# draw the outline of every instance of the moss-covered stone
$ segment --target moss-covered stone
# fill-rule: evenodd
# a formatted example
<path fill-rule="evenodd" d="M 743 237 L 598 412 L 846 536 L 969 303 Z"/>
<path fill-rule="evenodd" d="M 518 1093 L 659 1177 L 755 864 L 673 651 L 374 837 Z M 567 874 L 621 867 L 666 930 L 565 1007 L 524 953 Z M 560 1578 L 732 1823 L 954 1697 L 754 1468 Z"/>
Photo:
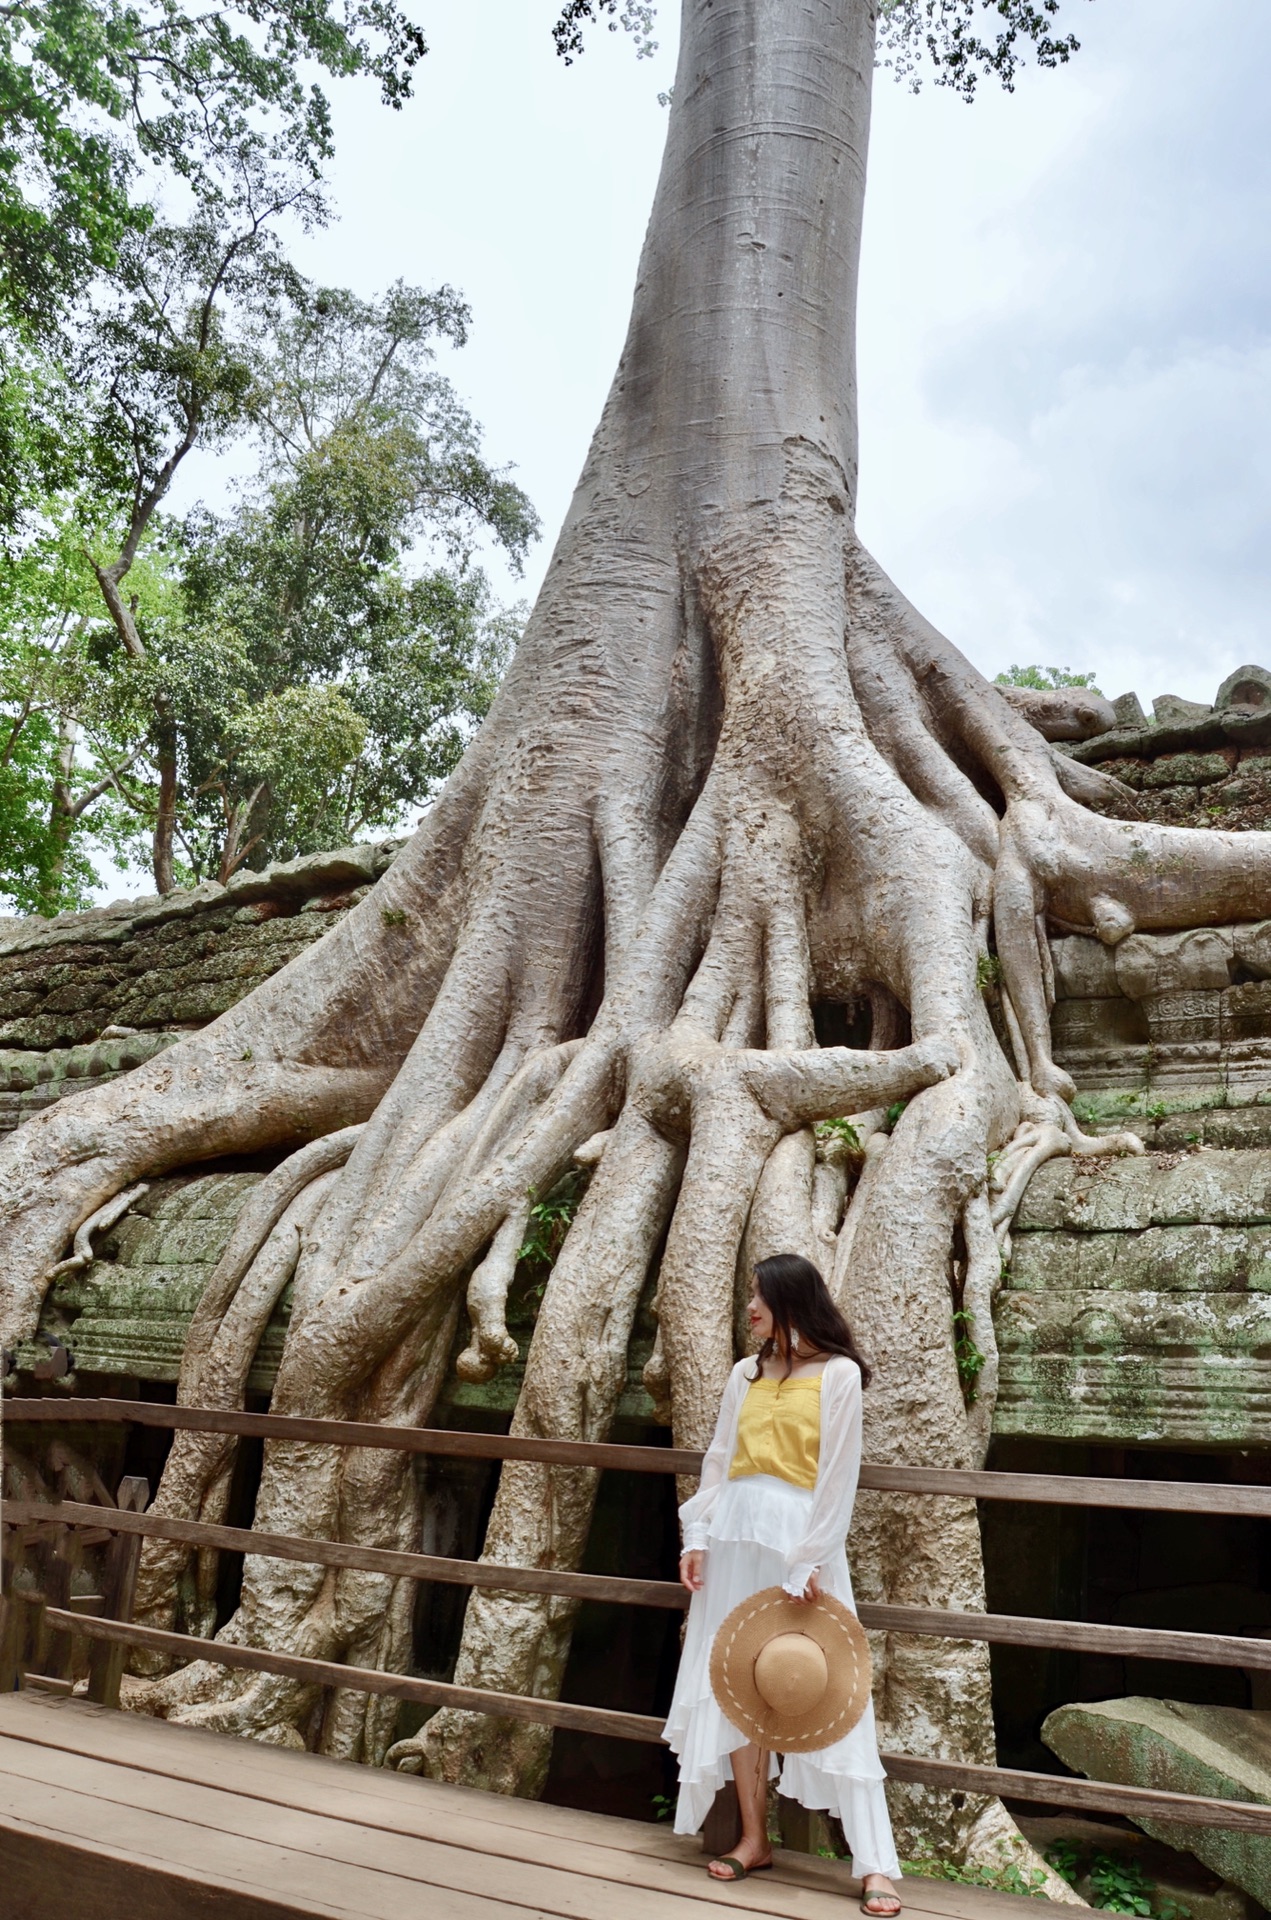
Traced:
<path fill-rule="evenodd" d="M 1164 755 L 1144 765 L 1139 784 L 1144 791 L 1157 787 L 1181 787 L 1209 785 L 1227 779 L 1233 769 L 1232 764 L 1222 753 L 1180 753 Z"/>
<path fill-rule="evenodd" d="M 154 1031 L 201 1026 L 220 1014 L 334 926 L 388 867 L 402 843 L 393 841 L 335 851 L 237 877 L 227 889 L 211 882 L 189 892 L 125 902 L 84 914 L 0 923 L 0 1048 L 39 1052 L 80 1047 L 114 1025 Z"/>
<path fill-rule="evenodd" d="M 1042 1728 L 1042 1739 L 1070 1768 L 1099 1780 L 1209 1797 L 1271 1805 L 1271 1713 L 1133 1697 L 1061 1708 L 1047 1717 Z M 1271 1837 L 1241 1833 L 1220 1827 L 1199 1828 L 1143 1817 L 1137 1821 L 1148 1833 L 1179 1850 L 1191 1852 L 1227 1880 L 1244 1889 L 1265 1906 L 1271 1905 Z"/>

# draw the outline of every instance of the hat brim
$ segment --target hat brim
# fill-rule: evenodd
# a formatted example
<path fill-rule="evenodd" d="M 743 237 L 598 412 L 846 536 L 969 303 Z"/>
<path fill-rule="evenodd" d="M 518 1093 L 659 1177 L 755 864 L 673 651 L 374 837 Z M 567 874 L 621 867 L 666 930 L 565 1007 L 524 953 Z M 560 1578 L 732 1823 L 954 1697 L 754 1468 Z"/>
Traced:
<path fill-rule="evenodd" d="M 859 1622 L 842 1601 L 825 1593 L 812 1602 L 798 1601 L 776 1586 L 760 1591 L 736 1607 L 719 1626 L 711 1651 L 710 1678 L 715 1698 L 726 1718 L 754 1743 L 770 1751 L 786 1753 L 816 1752 L 841 1740 L 861 1718 L 869 1701 L 872 1675 L 868 1642 Z M 754 1670 L 759 1651 L 775 1634 L 804 1633 L 818 1642 L 825 1654 L 828 1676 L 826 1689 L 813 1708 L 801 1714 L 777 1712 L 765 1701 L 756 1684 Z"/>

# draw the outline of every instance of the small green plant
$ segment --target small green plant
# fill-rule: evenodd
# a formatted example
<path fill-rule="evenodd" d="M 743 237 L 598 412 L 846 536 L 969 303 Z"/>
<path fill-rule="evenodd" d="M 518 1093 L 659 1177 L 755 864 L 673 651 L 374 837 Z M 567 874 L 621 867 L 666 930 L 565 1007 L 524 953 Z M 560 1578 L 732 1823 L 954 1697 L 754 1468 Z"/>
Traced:
<path fill-rule="evenodd" d="M 1141 1916 L 1141 1920 L 1149 1920 L 1153 1913 L 1152 1894 L 1154 1890 L 1140 1862 L 1127 1856 L 1097 1852 L 1092 1855 L 1089 1876 L 1093 1904 L 1101 1910 Z"/>
<path fill-rule="evenodd" d="M 847 1118 L 841 1117 L 815 1123 L 815 1134 L 817 1139 L 828 1144 L 834 1141 L 841 1141 L 850 1149 L 857 1151 L 861 1150 L 861 1142 L 857 1130 Z"/>
<path fill-rule="evenodd" d="M 240 1058 L 243 1061 L 251 1061 L 254 1057 L 253 1051 L 249 1046 L 241 1053 Z"/>
<path fill-rule="evenodd" d="M 661 1821 L 669 1819 L 673 1816 L 677 1803 L 677 1797 L 670 1796 L 663 1794 L 654 1794 L 651 1798 L 655 1819 Z"/>
<path fill-rule="evenodd" d="M 908 1102 L 901 1099 L 888 1108 L 886 1114 L 886 1125 L 889 1131 L 893 1129 L 906 1108 Z"/>
<path fill-rule="evenodd" d="M 1087 1856 L 1076 1841 L 1060 1839 L 1046 1849 L 1045 1860 L 1071 1885 L 1076 1886 L 1085 1872 L 1088 1877 L 1088 1892 L 1091 1906 L 1099 1910 L 1138 1916 L 1140 1920 L 1191 1920 L 1190 1909 L 1160 1892 L 1147 1875 L 1141 1862 L 1130 1855 L 1097 1850 Z"/>
<path fill-rule="evenodd" d="M 392 908 L 382 908 L 380 915 L 384 927 L 400 927 L 406 925 L 408 916 L 404 910 Z"/>
<path fill-rule="evenodd" d="M 982 993 L 1000 987 L 1002 980 L 1002 972 L 1000 960 L 996 954 L 986 954 L 979 957 L 977 961 L 976 976 L 977 989 Z"/>
<path fill-rule="evenodd" d="M 1059 1839 L 1046 1849 L 1044 1857 L 1057 1873 L 1071 1885 L 1075 1885 L 1080 1873 L 1082 1853 L 1076 1842 L 1068 1839 Z"/>
<path fill-rule="evenodd" d="M 1146 1108 L 1146 1117 L 1154 1121 L 1159 1121 L 1167 1117 L 1169 1109 L 1165 1102 L 1156 1102 Z"/>
<path fill-rule="evenodd" d="M 1047 1876 L 1040 1868 L 1033 1868 L 1026 1874 L 1015 1862 L 1005 1862 L 1000 1868 L 970 1867 L 931 1857 L 901 1861 L 902 1874 L 949 1881 L 965 1885 L 981 1887 L 1007 1893 L 1044 1899 Z"/>
<path fill-rule="evenodd" d="M 536 1199 L 532 1189 L 529 1196 L 532 1202 L 526 1236 L 518 1252 L 518 1261 L 527 1264 L 535 1273 L 535 1281 L 527 1290 L 527 1297 L 533 1301 L 541 1300 L 548 1276 L 556 1260 L 586 1190 L 588 1175 L 584 1169 L 576 1168 L 566 1173 L 541 1201 Z"/>
<path fill-rule="evenodd" d="M 953 1311 L 954 1345 L 955 1362 L 967 1407 L 974 1405 L 977 1395 L 977 1381 L 987 1359 L 975 1340 L 972 1316 L 967 1310 L 960 1308 Z"/>

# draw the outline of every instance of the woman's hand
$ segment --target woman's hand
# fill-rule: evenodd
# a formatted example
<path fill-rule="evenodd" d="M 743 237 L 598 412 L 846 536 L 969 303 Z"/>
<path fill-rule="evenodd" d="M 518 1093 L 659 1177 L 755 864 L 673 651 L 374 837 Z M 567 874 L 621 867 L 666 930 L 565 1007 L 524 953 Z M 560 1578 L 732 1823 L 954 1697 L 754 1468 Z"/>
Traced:
<path fill-rule="evenodd" d="M 803 1593 L 796 1598 L 802 1603 L 809 1603 L 821 1598 L 821 1587 L 818 1570 L 814 1570 L 809 1576 Z"/>
<path fill-rule="evenodd" d="M 705 1550 L 701 1549 L 686 1550 L 681 1556 L 679 1573 L 682 1584 L 692 1593 L 700 1592 L 704 1581 L 704 1570 Z"/>

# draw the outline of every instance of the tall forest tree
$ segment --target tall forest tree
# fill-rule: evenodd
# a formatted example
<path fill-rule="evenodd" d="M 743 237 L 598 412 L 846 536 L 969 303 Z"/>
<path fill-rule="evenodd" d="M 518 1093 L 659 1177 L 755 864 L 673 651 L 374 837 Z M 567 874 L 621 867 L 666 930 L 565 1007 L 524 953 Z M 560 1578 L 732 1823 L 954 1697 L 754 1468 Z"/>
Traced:
<path fill-rule="evenodd" d="M 196 443 L 209 445 L 241 425 L 247 386 L 240 333 L 226 324 L 228 308 L 260 314 L 290 277 L 276 227 L 285 215 L 310 223 L 327 217 L 322 172 L 332 153 L 331 117 L 322 78 L 360 74 L 377 80 L 385 104 L 400 108 L 426 46 L 421 30 L 389 0 L 255 0 L 190 11 L 177 0 L 15 0 L 0 21 L 0 533 L 13 551 L 47 528 L 49 498 L 70 492 L 89 518 L 80 528 L 107 613 L 128 658 L 148 673 L 152 653 L 136 614 L 135 564 L 177 471 Z M 67 828 L 82 816 L 90 785 L 75 771 L 78 723 L 54 702 L 51 742 L 39 743 L 50 722 L 43 689 L 26 716 L 20 691 L 4 782 L 21 817 L 25 850 L 7 875 L 24 904 L 56 905 L 65 890 Z M 152 839 L 156 884 L 165 891 L 175 882 L 176 719 L 160 676 L 152 676 L 152 737 L 160 789 Z M 50 787 L 49 817 L 42 837 L 31 802 L 40 780 Z M 117 511 L 97 511 L 114 490 Z"/>
<path fill-rule="evenodd" d="M 992 1298 L 1010 1213 L 1032 1168 L 1056 1151 L 1134 1149 L 1127 1140 L 1082 1140 L 1049 1041 L 1049 927 L 1123 936 L 1271 913 L 1271 838 L 1143 825 L 1123 789 L 1056 753 L 1019 688 L 1008 703 L 904 597 L 858 540 L 854 312 L 879 7 L 871 0 L 687 0 L 666 149 L 621 361 L 527 632 L 485 725 L 402 857 L 342 925 L 214 1024 L 129 1076 L 48 1110 L 6 1144 L 5 1342 L 33 1329 L 51 1267 L 78 1224 L 135 1178 L 217 1155 L 273 1150 L 280 1163 L 258 1186 L 194 1317 L 179 1390 L 185 1400 L 235 1404 L 262 1321 L 293 1268 L 295 1305 L 272 1403 L 278 1412 L 426 1422 L 465 1302 L 470 1332 L 459 1366 L 479 1378 L 512 1359 L 503 1306 L 530 1202 L 579 1161 L 594 1171 L 542 1296 L 513 1431 L 600 1440 L 613 1419 L 640 1292 L 655 1277 L 659 1337 L 646 1377 L 683 1446 L 704 1445 L 734 1352 L 738 1275 L 777 1247 L 809 1252 L 826 1269 L 878 1373 L 866 1400 L 866 1454 L 877 1462 L 976 1466 L 992 1415 Z M 250 1559 L 229 1639 L 390 1668 L 408 1658 L 408 1583 Z M 147 1681 L 143 1704 L 172 1718 L 378 1762 L 392 1737 L 382 1701 L 201 1663 Z M 396 1455 L 269 1446 L 255 1515 L 258 1527 L 397 1547 L 417 1537 L 414 1483 Z M 850 1543 L 858 1591 L 873 1600 L 973 1609 L 985 1604 L 979 1538 L 970 1502 L 863 1496 Z M 875 1689 L 885 1748 L 987 1761 L 993 1752 L 987 1653 L 967 1643 L 894 1637 L 881 1646 Z M 549 1695 L 560 1685 L 574 1613 L 566 1602 L 482 1592 L 468 1601 L 459 1681 Z M 499 1563 L 577 1566 L 595 1491 L 586 1472 L 505 1465 L 484 1551 Z M 532 1794 L 545 1777 L 547 1735 L 445 1711 L 390 1757 L 442 1776 Z M 1052 4 L 995 6 L 999 38 L 979 48 L 972 0 L 894 0 L 884 23 L 945 45 L 964 83 L 1028 45 L 1053 62 Z M 902 1842 L 972 1859 L 1023 1846 L 999 1803 L 918 1791 L 900 1794 Z M 166 1514 L 215 1513 L 231 1460 L 226 1442 L 188 1434 L 175 1442 L 157 1501 Z M 150 1542 L 141 1580 L 144 1618 L 171 1622 L 184 1569 L 180 1551 Z M 873 1135 L 855 1188 L 816 1123 L 846 1116 Z M 968 1409 L 955 1356 L 954 1291 L 989 1362 Z M 984 983 L 999 974 L 1004 1026 L 994 1029 Z"/>
<path fill-rule="evenodd" d="M 125 864 L 151 867 L 159 891 L 201 880 L 396 827 L 449 773 L 487 708 L 519 626 L 516 614 L 497 609 L 475 548 L 489 537 L 518 568 L 538 522 L 523 492 L 484 456 L 479 428 L 435 363 L 438 344 L 462 347 L 472 316 L 455 290 L 395 286 L 378 302 L 308 284 L 289 267 L 269 223 L 222 227 L 199 221 L 128 237 L 70 341 L 69 365 L 43 364 L 74 454 L 58 484 L 38 492 L 0 559 L 0 799 L 12 829 L 0 854 L 0 886 L 18 905 L 50 914 L 81 903 L 95 876 L 83 848 L 90 837 Z M 261 469 L 226 515 L 197 509 L 178 522 L 164 507 L 184 462 L 232 440 L 254 442 Z"/>

